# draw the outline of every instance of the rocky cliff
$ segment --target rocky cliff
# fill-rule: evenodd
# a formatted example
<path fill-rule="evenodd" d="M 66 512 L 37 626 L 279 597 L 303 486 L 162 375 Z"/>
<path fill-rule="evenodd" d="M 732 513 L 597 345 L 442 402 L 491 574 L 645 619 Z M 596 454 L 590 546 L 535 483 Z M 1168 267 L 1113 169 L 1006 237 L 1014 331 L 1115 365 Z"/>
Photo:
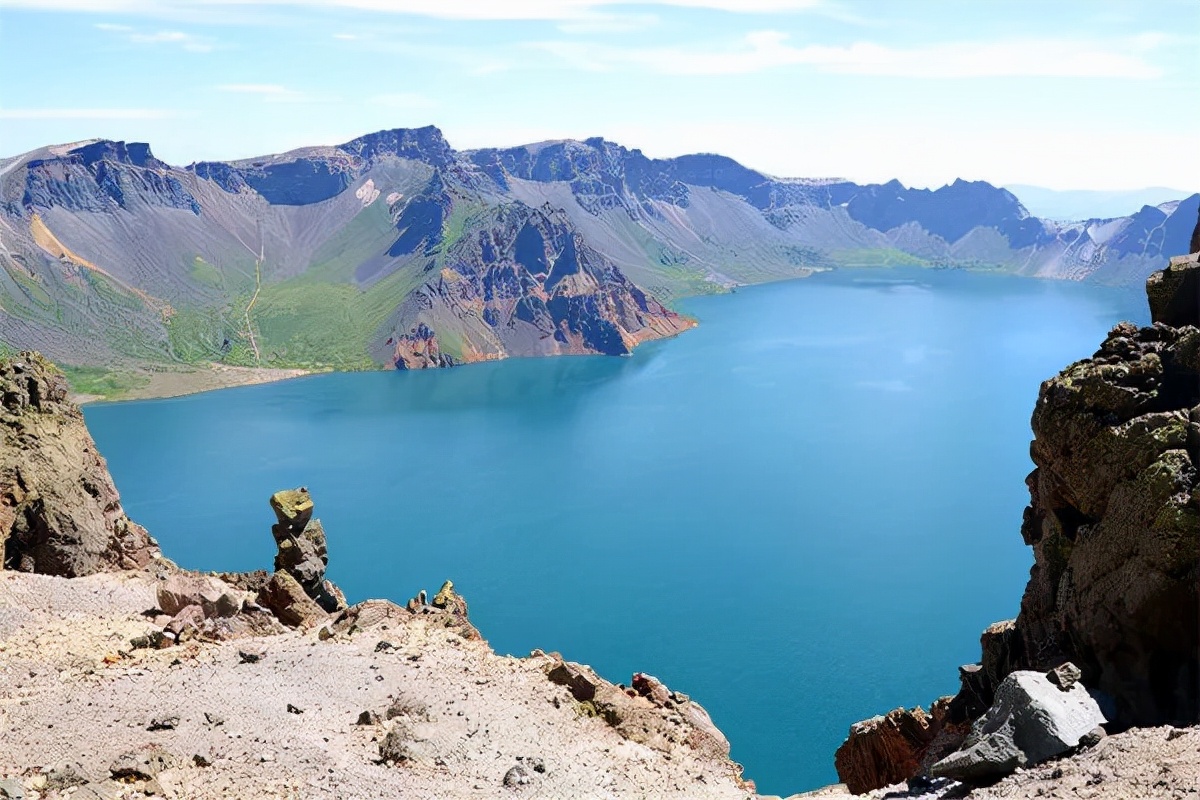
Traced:
<path fill-rule="evenodd" d="M 1080 668 L 1082 682 L 1100 702 L 1112 730 L 1163 724 L 1192 725 L 1200 722 L 1200 417 L 1200 253 L 1173 258 L 1167 268 L 1149 276 L 1146 289 L 1154 325 L 1140 328 L 1125 322 L 1115 327 L 1092 357 L 1072 365 L 1042 385 L 1032 419 L 1034 437 L 1030 452 L 1036 467 L 1027 480 L 1031 500 L 1023 518 L 1022 537 L 1033 549 L 1035 562 L 1016 619 L 991 625 L 983 634 L 981 663 L 961 667 L 962 689 L 956 697 L 938 701 L 949 712 L 930 720 L 919 708 L 856 724 L 835 758 L 840 776 L 857 792 L 921 774 L 965 736 L 967 723 L 988 711 L 1003 680 L 1018 669 L 1047 670 L 1071 661 Z"/>
<path fill-rule="evenodd" d="M 73 577 L 117 570 L 144 568 L 160 557 L 159 549 L 144 529 L 128 519 L 121 507 L 119 495 L 78 408 L 68 400 L 65 377 L 37 353 L 27 352 L 0 362 L 0 539 L 5 569 Z"/>

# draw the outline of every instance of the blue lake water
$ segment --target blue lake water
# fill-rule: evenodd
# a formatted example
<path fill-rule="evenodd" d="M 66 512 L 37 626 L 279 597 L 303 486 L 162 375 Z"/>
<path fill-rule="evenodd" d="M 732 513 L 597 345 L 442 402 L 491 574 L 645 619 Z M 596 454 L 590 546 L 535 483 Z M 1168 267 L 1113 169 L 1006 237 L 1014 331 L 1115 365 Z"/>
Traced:
<path fill-rule="evenodd" d="M 685 303 L 702 325 L 672 340 L 646 344 L 631 358 L 518 359 L 445 371 L 333 374 L 181 398 L 88 407 L 85 415 L 133 518 L 150 528 L 170 557 L 189 568 L 218 570 L 270 568 L 274 551 L 268 495 L 279 488 L 308 485 L 330 538 L 331 575 L 353 601 L 380 596 L 401 602 L 449 577 L 469 600 L 473 621 L 501 654 L 555 649 L 618 682 L 645 670 L 705 705 L 762 792 L 787 794 L 834 781 L 833 752 L 855 720 L 957 691 L 957 665 L 978 659 L 978 633 L 990 622 L 1015 615 L 1031 558 L 1018 533 L 1027 491 L 1029 420 L 1040 381 L 1094 350 L 1115 321 L 1147 318 L 1141 292 L 951 271 L 845 270 Z"/>

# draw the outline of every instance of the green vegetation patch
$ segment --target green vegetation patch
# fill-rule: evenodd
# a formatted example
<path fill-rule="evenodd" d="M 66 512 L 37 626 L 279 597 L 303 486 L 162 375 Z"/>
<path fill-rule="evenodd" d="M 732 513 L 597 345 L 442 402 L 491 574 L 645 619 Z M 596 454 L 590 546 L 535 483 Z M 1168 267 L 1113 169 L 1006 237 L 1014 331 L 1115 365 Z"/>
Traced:
<path fill-rule="evenodd" d="M 837 265 L 851 267 L 869 267 L 906 266 L 923 267 L 932 265 L 930 261 L 894 248 L 873 248 L 871 249 L 856 249 L 838 250 L 830 253 L 830 257 Z"/>
<path fill-rule="evenodd" d="M 377 200 L 354 217 L 348 224 L 320 246 L 312 258 L 311 266 L 301 278 L 314 282 L 353 283 L 356 268 L 361 264 L 387 250 L 398 235 L 395 229 L 386 203 Z"/>
<path fill-rule="evenodd" d="M 217 288 L 221 287 L 224 282 L 222 273 L 214 266 L 205 261 L 201 256 L 196 255 L 189 265 L 189 273 L 192 279 L 200 283 Z"/>
<path fill-rule="evenodd" d="M 28 300 L 46 310 L 54 309 L 54 301 L 46 290 L 38 280 L 21 270 L 17 269 L 8 272 Z"/>
<path fill-rule="evenodd" d="M 377 366 L 368 353 L 368 345 L 377 330 L 424 277 L 416 264 L 405 266 L 364 291 L 350 284 L 317 282 L 306 276 L 263 287 L 252 316 L 265 362 L 277 366 L 312 368 L 329 366 L 339 369 L 370 369 Z"/>
<path fill-rule="evenodd" d="M 115 371 L 97 367 L 74 366 L 62 365 L 61 368 L 66 376 L 71 389 L 75 394 L 95 395 L 111 400 L 120 399 L 132 391 L 145 385 L 150 381 L 146 375 Z"/>
<path fill-rule="evenodd" d="M 177 308 L 167 321 L 167 331 L 172 353 L 181 361 L 192 364 L 221 359 L 226 355 L 225 340 L 231 336 L 230 325 L 220 310 L 213 308 L 185 308 Z"/>

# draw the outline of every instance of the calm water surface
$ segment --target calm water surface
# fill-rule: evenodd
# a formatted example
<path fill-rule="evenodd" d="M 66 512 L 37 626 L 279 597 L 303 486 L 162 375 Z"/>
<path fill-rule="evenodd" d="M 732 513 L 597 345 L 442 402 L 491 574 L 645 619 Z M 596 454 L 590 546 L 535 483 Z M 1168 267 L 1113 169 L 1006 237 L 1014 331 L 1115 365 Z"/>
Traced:
<path fill-rule="evenodd" d="M 86 416 L 133 518 L 150 528 L 171 558 L 192 569 L 270 569 L 274 551 L 268 495 L 278 488 L 308 485 L 330 538 L 331 575 L 353 601 L 382 596 L 401 602 L 449 577 L 469 600 L 474 622 L 499 653 L 557 650 L 618 682 L 646 670 L 706 705 L 760 791 L 785 795 L 835 780 L 832 755 L 854 720 L 956 691 L 956 666 L 978 658 L 978 633 L 990 622 L 1015 615 L 1031 559 L 1018 534 L 1028 470 L 1028 422 L 1040 381 L 1096 348 L 1107 329 L 1120 318 L 1145 319 L 1144 301 L 1134 294 L 1080 285 L 959 272 L 848 270 L 686 303 L 702 325 L 676 339 L 642 346 L 633 358 L 519 359 L 444 372 L 335 374 L 175 399 L 88 407 Z"/>

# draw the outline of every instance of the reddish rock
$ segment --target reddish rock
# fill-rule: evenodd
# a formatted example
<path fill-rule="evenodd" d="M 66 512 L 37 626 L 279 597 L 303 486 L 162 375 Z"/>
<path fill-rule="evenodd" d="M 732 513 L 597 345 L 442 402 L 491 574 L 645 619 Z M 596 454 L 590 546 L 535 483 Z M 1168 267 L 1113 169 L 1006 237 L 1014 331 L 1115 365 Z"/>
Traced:
<path fill-rule="evenodd" d="M 840 780 L 856 795 L 903 781 L 917 774 L 923 755 L 934 737 L 931 727 L 932 720 L 919 706 L 911 710 L 898 708 L 883 716 L 878 716 L 852 725 L 848 737 L 835 753 L 835 766 Z"/>
<path fill-rule="evenodd" d="M 286 625 L 293 627 L 311 628 L 328 621 L 329 615 L 311 598 L 305 592 L 298 582 L 288 572 L 276 571 L 268 583 L 260 592 L 257 598 L 258 604 L 271 610 L 279 621 Z"/>

